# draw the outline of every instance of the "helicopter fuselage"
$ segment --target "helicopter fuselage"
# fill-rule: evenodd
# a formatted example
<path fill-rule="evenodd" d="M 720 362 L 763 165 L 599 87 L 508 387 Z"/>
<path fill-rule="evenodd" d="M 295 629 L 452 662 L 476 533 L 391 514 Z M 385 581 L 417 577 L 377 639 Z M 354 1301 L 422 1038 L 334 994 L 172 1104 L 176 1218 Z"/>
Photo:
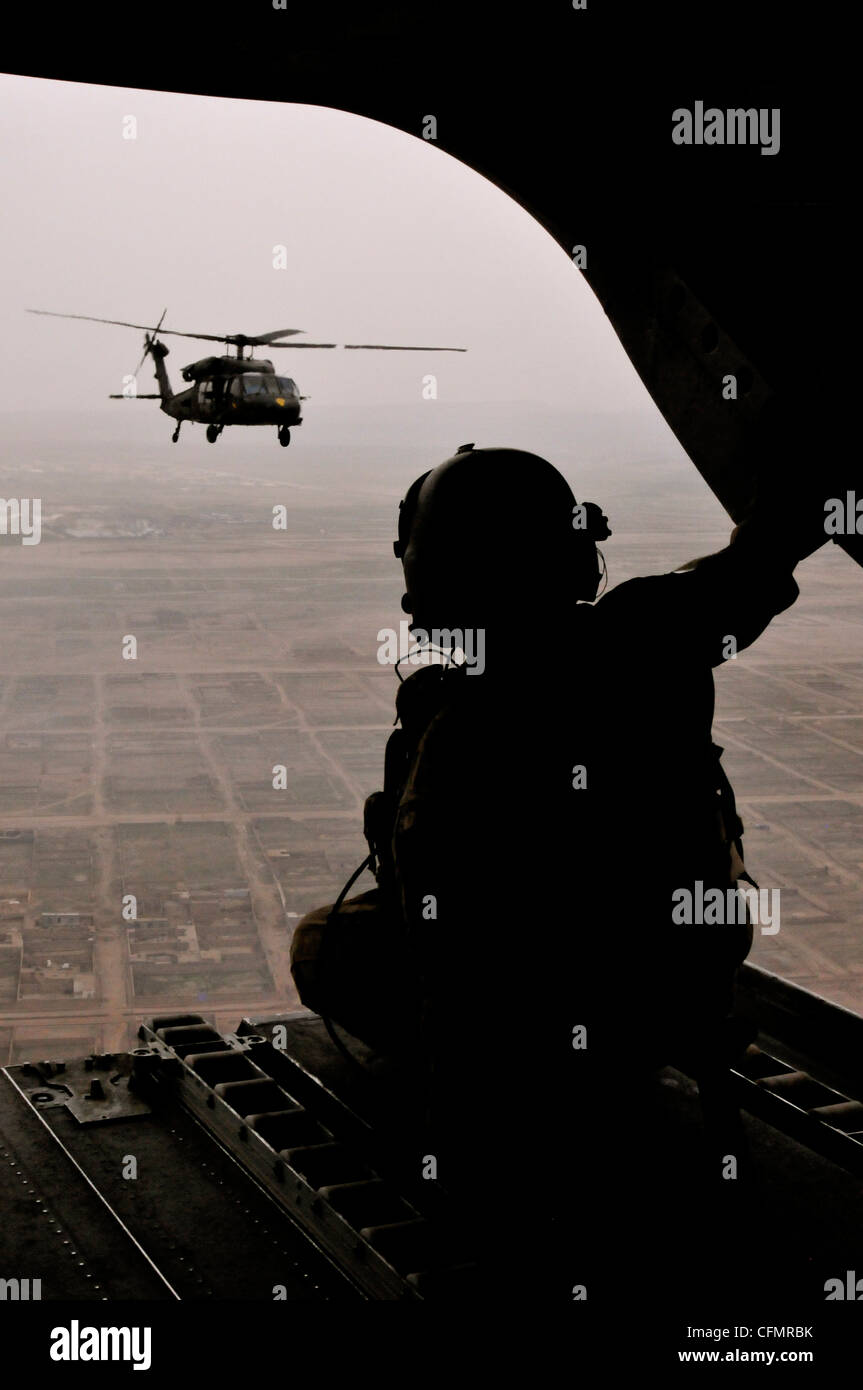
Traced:
<path fill-rule="evenodd" d="M 301 400 L 297 384 L 289 377 L 277 375 L 271 361 L 230 357 L 209 357 L 185 367 L 182 372 L 183 379 L 193 383 L 188 390 L 172 393 L 161 361 L 157 358 L 162 410 L 174 418 L 218 426 L 239 425 L 293 426 L 301 423 Z"/>

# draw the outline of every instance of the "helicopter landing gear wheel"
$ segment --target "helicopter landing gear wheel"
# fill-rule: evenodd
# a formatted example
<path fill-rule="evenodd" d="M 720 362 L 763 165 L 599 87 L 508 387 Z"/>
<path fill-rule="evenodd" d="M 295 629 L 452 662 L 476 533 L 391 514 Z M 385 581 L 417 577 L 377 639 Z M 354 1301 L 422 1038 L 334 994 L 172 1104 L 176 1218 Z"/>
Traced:
<path fill-rule="evenodd" d="M 209 443 L 214 444 L 220 436 L 222 427 L 211 424 L 207 426 L 206 433 L 206 438 Z"/>
<path fill-rule="evenodd" d="M 289 446 L 291 438 L 290 429 L 286 426 L 281 426 L 278 430 L 278 437 L 280 445 L 283 447 Z"/>
<path fill-rule="evenodd" d="M 176 427 L 171 437 L 173 443 L 177 443 L 179 439 L 180 434 L 181 422 L 179 422 Z"/>

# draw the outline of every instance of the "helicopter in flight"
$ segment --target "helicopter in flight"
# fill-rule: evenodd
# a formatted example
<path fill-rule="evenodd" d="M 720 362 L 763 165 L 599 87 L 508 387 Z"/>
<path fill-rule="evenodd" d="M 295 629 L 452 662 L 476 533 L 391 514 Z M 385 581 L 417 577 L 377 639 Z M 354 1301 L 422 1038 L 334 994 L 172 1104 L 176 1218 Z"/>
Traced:
<path fill-rule="evenodd" d="M 283 341 L 300 334 L 304 330 L 284 329 L 256 335 L 191 333 L 163 328 L 166 309 L 155 327 L 89 316 L 28 309 L 28 313 L 105 323 L 144 330 L 144 352 L 123 393 L 111 394 L 110 399 L 160 400 L 162 410 L 177 421 L 171 440 L 178 443 L 182 423 L 188 421 L 205 424 L 208 443 L 215 443 L 226 426 L 276 426 L 279 443 L 285 448 L 290 444 L 292 428 L 302 423 L 301 404 L 304 399 L 292 377 L 278 375 L 271 360 L 254 358 L 255 347 L 335 349 L 339 344 Z M 225 344 L 227 356 L 207 356 L 182 368 L 182 379 L 192 385 L 176 393 L 171 387 L 164 361 L 170 350 L 159 338 L 165 335 L 199 339 Z M 463 352 L 468 349 L 374 344 L 343 344 L 346 350 Z M 135 377 L 148 356 L 152 356 L 159 393 L 139 394 L 135 388 Z"/>

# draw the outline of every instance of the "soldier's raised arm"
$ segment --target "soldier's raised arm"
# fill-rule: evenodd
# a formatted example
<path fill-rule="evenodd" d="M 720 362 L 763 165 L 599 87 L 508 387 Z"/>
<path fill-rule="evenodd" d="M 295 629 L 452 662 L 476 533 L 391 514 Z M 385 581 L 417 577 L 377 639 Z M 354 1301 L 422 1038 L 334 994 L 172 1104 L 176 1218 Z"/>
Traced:
<path fill-rule="evenodd" d="M 798 563 L 831 539 L 825 527 L 825 488 L 816 478 L 804 489 L 764 485 L 748 517 L 732 531 L 729 544 L 721 550 L 692 561 L 667 574 L 631 580 L 611 591 L 598 605 L 612 626 L 623 625 L 637 633 L 648 620 L 651 635 L 659 631 L 672 648 L 717 665 L 757 640 L 775 616 L 791 606 L 800 593 L 793 572 Z"/>

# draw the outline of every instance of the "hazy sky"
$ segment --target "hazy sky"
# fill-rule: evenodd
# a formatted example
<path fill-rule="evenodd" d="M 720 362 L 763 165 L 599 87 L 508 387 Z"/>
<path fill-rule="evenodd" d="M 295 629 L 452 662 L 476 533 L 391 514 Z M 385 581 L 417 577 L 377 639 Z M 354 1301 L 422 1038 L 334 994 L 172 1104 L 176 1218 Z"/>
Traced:
<path fill-rule="evenodd" d="M 0 139 L 3 174 L 0 291 L 5 329 L 0 347 L 0 410 L 127 408 L 106 398 L 139 361 L 142 335 L 133 330 L 27 316 L 27 306 L 153 323 L 167 304 L 166 326 L 197 331 L 254 333 L 288 327 L 301 328 L 312 340 L 436 344 L 468 347 L 468 355 L 272 352 L 272 356 L 317 404 L 415 400 L 425 371 L 437 373 L 440 400 L 528 401 L 578 410 L 655 410 L 596 301 L 568 256 L 526 212 L 481 177 L 425 141 L 368 120 L 328 109 L 147 92 L 0 76 Z M 169 338 L 171 383 L 180 390 L 179 368 L 209 351 L 208 344 Z M 287 246 L 288 269 L 273 269 L 273 247 Z M 122 138 L 126 116 L 136 117 L 137 139 Z M 137 382 L 141 391 L 153 390 L 149 363 Z"/>

